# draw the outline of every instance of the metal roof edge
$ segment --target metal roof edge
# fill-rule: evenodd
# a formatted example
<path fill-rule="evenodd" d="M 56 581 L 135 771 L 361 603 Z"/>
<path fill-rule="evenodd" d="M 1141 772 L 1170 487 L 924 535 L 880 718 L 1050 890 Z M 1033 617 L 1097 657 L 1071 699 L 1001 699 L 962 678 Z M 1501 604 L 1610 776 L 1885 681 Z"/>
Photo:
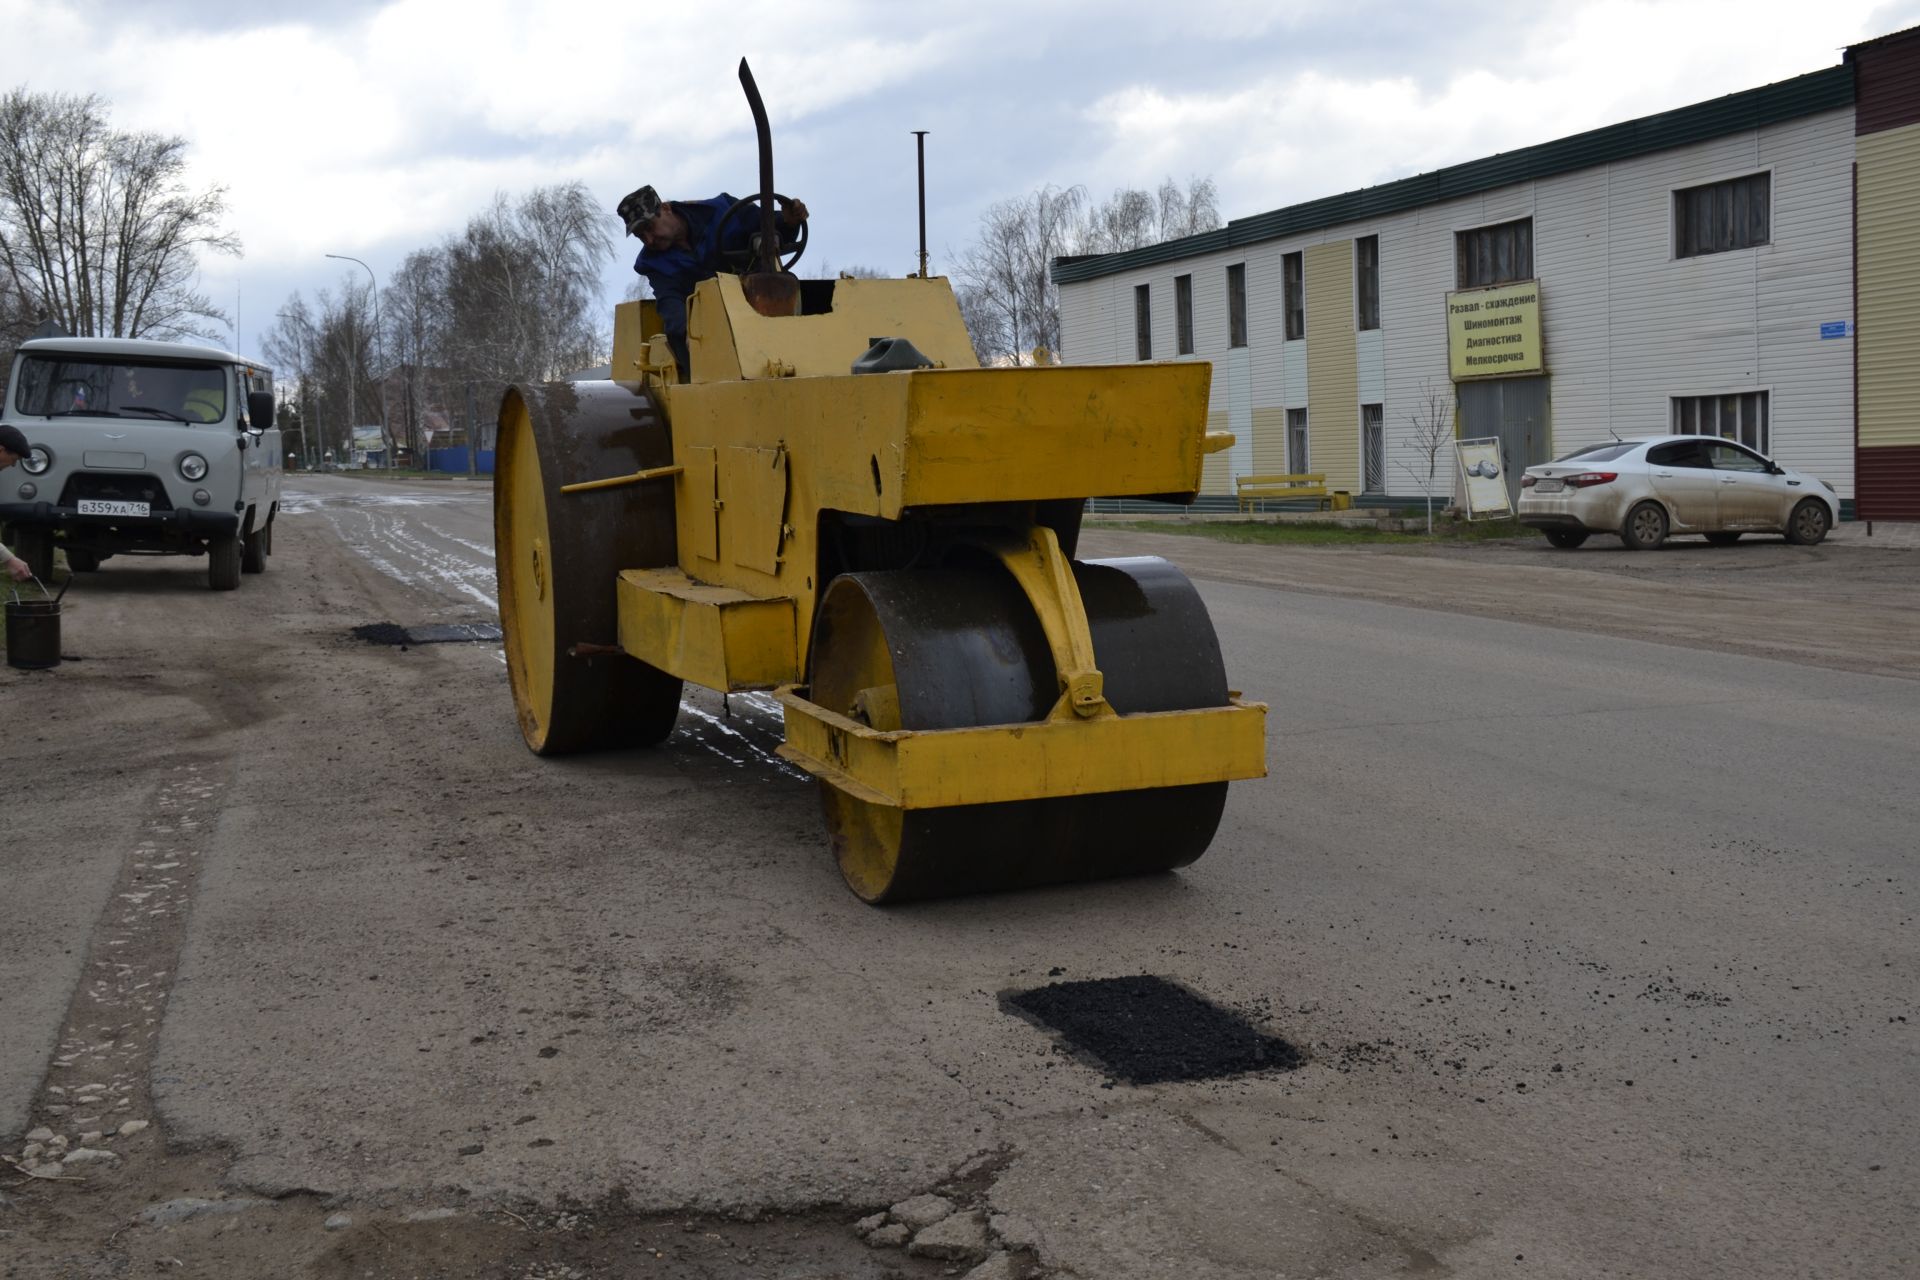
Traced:
<path fill-rule="evenodd" d="M 1049 272 L 1055 284 L 1078 282 L 1159 263 L 1380 216 L 1518 183 L 1663 151 L 1842 107 L 1855 101 L 1852 64 L 1845 62 L 1802 76 L 1426 173 L 1230 221 L 1224 229 L 1120 253 L 1053 259 Z"/>

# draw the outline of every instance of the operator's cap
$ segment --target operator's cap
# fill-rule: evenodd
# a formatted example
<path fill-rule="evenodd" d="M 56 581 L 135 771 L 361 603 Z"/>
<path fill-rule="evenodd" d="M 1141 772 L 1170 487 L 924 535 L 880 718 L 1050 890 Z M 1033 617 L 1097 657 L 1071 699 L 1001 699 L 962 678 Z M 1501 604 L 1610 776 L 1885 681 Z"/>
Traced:
<path fill-rule="evenodd" d="M 31 446 L 20 429 L 8 424 L 0 424 L 0 448 L 13 455 L 24 458 L 30 454 Z"/>
<path fill-rule="evenodd" d="M 662 209 L 662 204 L 654 188 L 649 185 L 639 188 L 622 199 L 617 207 L 617 215 L 623 220 L 628 235 L 637 235 Z"/>

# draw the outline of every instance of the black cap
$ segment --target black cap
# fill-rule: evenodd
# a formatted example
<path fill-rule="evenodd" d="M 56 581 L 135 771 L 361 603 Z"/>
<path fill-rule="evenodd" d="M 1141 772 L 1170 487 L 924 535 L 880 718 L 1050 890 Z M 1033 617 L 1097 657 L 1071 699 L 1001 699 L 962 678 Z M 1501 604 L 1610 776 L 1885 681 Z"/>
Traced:
<path fill-rule="evenodd" d="M 637 235 L 643 227 L 661 212 L 662 204 L 653 187 L 649 185 L 639 188 L 622 199 L 615 212 L 623 221 L 628 235 Z"/>
<path fill-rule="evenodd" d="M 22 432 L 16 427 L 0 423 L 0 448 L 19 457 L 26 457 L 31 451 L 31 447 Z"/>

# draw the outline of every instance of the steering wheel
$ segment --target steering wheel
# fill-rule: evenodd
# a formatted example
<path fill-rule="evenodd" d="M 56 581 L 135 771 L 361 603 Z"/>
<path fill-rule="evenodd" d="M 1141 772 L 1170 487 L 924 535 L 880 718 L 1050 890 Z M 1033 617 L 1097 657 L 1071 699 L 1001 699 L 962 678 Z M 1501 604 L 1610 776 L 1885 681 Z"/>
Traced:
<path fill-rule="evenodd" d="M 738 200 L 722 214 L 715 228 L 715 241 L 724 246 L 729 225 L 747 209 L 752 210 L 756 232 L 759 224 L 760 196 L 756 194 Z M 739 274 L 751 270 L 755 260 L 755 253 L 750 249 L 722 250 L 721 255 L 733 272 Z M 797 240 L 789 257 L 779 262 L 780 270 L 789 271 L 804 253 L 808 240 L 808 222 L 802 219 L 797 228 Z M 776 192 L 773 197 L 780 212 L 793 203 L 789 198 Z M 781 224 L 776 217 L 777 230 Z"/>

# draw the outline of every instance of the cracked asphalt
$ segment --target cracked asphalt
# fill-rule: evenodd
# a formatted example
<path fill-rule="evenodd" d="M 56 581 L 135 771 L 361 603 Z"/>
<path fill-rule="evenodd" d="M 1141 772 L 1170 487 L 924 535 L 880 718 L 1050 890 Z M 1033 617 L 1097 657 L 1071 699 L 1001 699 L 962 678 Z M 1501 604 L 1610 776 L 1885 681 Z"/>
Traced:
<path fill-rule="evenodd" d="M 780 721 L 770 699 L 694 694 L 661 750 L 543 763 L 520 745 L 496 646 L 369 647 L 354 625 L 488 621 L 492 586 L 486 488 L 300 477 L 267 574 L 216 596 L 193 561 L 115 559 L 68 595 L 63 666 L 46 674 L 0 669 L 0 774 L 21 784 L 6 807 L 0 989 L 0 1155 L 95 1095 L 154 1122 L 73 1182 L 0 1174 L 0 1275 L 876 1276 L 960 1274 L 979 1259 L 929 1259 L 862 1243 L 854 1222 L 927 1191 L 1003 1225 L 1011 1275 L 1231 1279 L 1280 1276 L 1907 1276 L 1920 1269 L 1915 851 L 1920 819 L 1920 552 L 1853 544 L 1565 555 L 1529 542 L 1428 553 L 1266 548 L 1094 528 L 1082 554 L 1166 554 L 1194 573 L 1219 629 L 1232 684 L 1271 705 L 1270 778 L 1235 786 L 1213 850 L 1179 875 L 885 910 L 864 907 L 839 884 L 809 783 L 772 756 Z M 1306 1051 L 1300 1069 L 1195 1083 L 1127 1086 L 1002 1009 L 1005 994 L 1050 982 L 1149 974 L 1170 977 Z M 138 1214 L 191 1199 L 238 1205 L 159 1223 Z"/>

